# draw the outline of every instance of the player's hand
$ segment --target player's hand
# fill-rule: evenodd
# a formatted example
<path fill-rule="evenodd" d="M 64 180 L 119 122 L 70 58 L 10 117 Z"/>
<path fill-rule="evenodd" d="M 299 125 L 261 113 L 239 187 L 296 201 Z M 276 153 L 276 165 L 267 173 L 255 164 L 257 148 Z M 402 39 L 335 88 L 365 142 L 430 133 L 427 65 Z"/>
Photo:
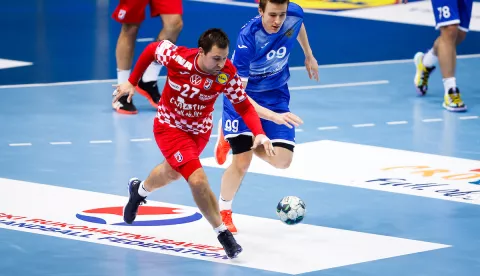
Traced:
<path fill-rule="evenodd" d="M 258 147 L 259 145 L 263 145 L 267 156 L 273 156 L 276 154 L 274 150 L 273 145 L 271 141 L 266 135 L 260 134 L 255 137 L 252 148 L 250 149 L 254 149 Z"/>
<path fill-rule="evenodd" d="M 303 124 L 303 120 L 298 116 L 290 112 L 286 112 L 288 113 L 275 113 L 275 115 L 272 119 L 272 121 L 279 125 L 284 125 L 288 127 L 289 128 L 293 128 L 293 126 L 297 127 L 301 124 Z"/>
<path fill-rule="evenodd" d="M 121 84 L 115 84 L 111 86 L 116 87 L 116 89 L 113 94 L 114 98 L 113 98 L 112 102 L 116 102 L 122 97 L 126 95 L 128 95 L 127 102 L 130 103 L 135 92 L 135 87 L 128 81 L 125 82 Z"/>
<path fill-rule="evenodd" d="M 310 79 L 314 79 L 317 81 L 319 81 L 319 70 L 317 61 L 313 55 L 308 55 L 310 56 L 306 56 L 305 61 L 305 66 L 308 73 L 308 75 Z"/>

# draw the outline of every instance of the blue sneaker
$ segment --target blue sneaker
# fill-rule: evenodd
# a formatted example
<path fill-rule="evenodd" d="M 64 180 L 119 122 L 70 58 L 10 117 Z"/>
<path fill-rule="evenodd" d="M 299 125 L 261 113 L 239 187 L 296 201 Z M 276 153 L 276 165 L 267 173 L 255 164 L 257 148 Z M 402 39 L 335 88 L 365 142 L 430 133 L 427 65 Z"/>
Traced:
<path fill-rule="evenodd" d="M 233 235 L 229 230 L 225 230 L 218 235 L 218 239 L 220 243 L 221 243 L 227 255 L 230 259 L 236 258 L 243 250 L 241 246 L 237 243 Z"/>
<path fill-rule="evenodd" d="M 136 178 L 131 178 L 129 181 L 128 185 L 129 195 L 129 200 L 123 210 L 123 217 L 124 221 L 128 224 L 132 224 L 136 217 L 138 210 L 139 206 L 143 204 L 146 204 L 146 197 L 143 197 L 139 195 L 138 190 L 140 186 L 141 182 L 142 181 Z"/>

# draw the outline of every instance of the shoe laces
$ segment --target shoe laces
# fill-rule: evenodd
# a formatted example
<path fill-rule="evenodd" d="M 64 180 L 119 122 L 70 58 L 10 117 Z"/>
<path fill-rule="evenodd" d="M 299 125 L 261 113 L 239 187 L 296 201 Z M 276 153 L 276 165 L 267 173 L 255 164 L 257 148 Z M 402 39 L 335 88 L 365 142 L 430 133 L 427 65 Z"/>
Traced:
<path fill-rule="evenodd" d="M 459 93 L 451 93 L 453 94 L 449 94 L 449 99 L 450 97 L 451 103 L 452 103 L 456 105 L 462 105 L 463 103 L 462 99 L 461 98 Z"/>
<path fill-rule="evenodd" d="M 424 67 L 422 77 L 421 75 L 422 84 L 424 85 L 428 85 L 428 81 L 430 73 L 433 71 L 433 68 Z"/>

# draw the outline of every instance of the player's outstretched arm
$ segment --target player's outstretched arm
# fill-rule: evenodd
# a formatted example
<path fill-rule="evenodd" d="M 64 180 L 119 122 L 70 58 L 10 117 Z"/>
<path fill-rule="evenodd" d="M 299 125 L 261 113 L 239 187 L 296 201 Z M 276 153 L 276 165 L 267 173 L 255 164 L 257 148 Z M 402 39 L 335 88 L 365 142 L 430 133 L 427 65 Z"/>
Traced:
<path fill-rule="evenodd" d="M 113 102 L 118 101 L 122 96 L 128 95 L 127 102 L 130 103 L 133 96 L 135 92 L 135 87 L 143 74 L 147 68 L 155 59 L 155 53 L 156 49 L 160 42 L 152 42 L 143 51 L 135 65 L 133 70 L 127 82 L 112 86 L 116 87 L 116 91 L 114 93 L 115 97 L 113 98 Z"/>
<path fill-rule="evenodd" d="M 310 79 L 314 79 L 317 81 L 319 81 L 318 63 L 314 56 L 308 40 L 308 38 L 305 26 L 302 22 L 302 25 L 298 35 L 297 39 L 301 46 L 303 50 L 305 57 L 305 66 L 308 73 Z"/>

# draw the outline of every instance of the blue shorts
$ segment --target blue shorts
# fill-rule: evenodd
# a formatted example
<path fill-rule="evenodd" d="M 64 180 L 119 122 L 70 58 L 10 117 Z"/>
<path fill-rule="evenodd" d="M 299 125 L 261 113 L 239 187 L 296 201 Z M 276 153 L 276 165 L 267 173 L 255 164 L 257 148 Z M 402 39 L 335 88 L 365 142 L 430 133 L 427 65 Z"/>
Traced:
<path fill-rule="evenodd" d="M 290 97 L 287 84 L 277 89 L 264 92 L 247 92 L 248 95 L 260 105 L 275 112 L 280 113 L 290 112 L 289 106 Z M 224 97 L 224 101 L 222 119 L 222 125 L 225 138 L 231 138 L 240 135 L 245 135 L 254 136 L 250 130 L 239 115 L 234 109 L 232 105 L 226 97 Z M 277 142 L 295 145 L 295 131 L 294 127 L 291 129 L 284 125 L 278 125 L 275 123 L 267 120 L 261 119 L 262 126 L 267 136 L 273 143 Z"/>
<path fill-rule="evenodd" d="M 459 24 L 459 29 L 465 32 L 468 32 L 471 18 L 473 4 L 473 0 L 433 0 L 431 1 L 436 24 L 436 29 L 439 29 L 441 27 L 450 25 Z"/>

